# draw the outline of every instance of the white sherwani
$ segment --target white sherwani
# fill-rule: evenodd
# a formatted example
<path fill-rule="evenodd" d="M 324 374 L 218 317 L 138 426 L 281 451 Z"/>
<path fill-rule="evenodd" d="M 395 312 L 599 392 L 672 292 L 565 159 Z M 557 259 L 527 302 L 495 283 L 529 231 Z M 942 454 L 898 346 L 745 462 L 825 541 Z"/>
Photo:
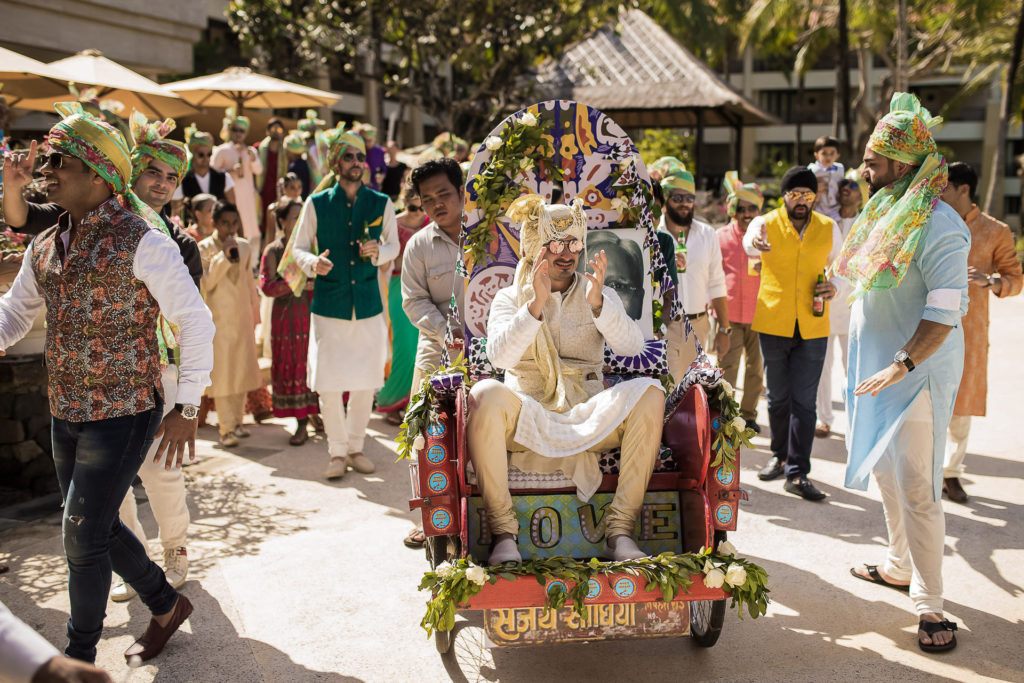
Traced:
<path fill-rule="evenodd" d="M 229 173 L 234 181 L 235 199 L 243 229 L 243 236 L 258 245 L 261 233 L 257 207 L 258 197 L 255 185 L 255 178 L 264 172 L 259 156 L 253 147 L 246 147 L 252 154 L 240 155 L 235 145 L 229 142 L 216 147 L 212 153 L 211 166 L 217 171 Z M 241 164 L 241 170 L 236 172 L 235 167 Z"/>

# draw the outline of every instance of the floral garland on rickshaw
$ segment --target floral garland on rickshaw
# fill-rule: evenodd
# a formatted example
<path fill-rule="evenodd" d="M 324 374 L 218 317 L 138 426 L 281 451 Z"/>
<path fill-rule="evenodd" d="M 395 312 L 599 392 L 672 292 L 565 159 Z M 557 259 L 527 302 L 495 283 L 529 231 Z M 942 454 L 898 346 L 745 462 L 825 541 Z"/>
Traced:
<path fill-rule="evenodd" d="M 472 385 L 465 356 L 461 354 L 447 366 L 443 365 L 426 376 L 417 390 L 410 398 L 396 441 L 398 445 L 398 459 L 412 459 L 415 451 L 422 449 L 425 444 L 423 434 L 429 424 L 439 421 L 437 412 L 438 400 L 438 391 L 433 380 L 449 376 L 468 388 Z M 450 379 L 449 384 L 455 384 Z"/>
<path fill-rule="evenodd" d="M 559 610 L 571 599 L 573 611 L 586 622 L 588 616 L 585 603 L 589 580 L 596 575 L 624 573 L 646 579 L 648 591 L 660 590 L 663 599 L 668 602 L 681 592 L 688 592 L 693 583 L 692 575 L 703 574 L 703 585 L 710 588 L 724 588 L 731 598 L 731 607 L 738 607 L 738 615 L 743 618 L 744 605 L 753 618 L 765 614 L 769 602 L 766 571 L 758 565 L 737 557 L 735 546 L 724 540 L 717 549 L 703 548 L 697 553 L 663 553 L 656 556 L 618 562 L 602 562 L 595 558 L 586 561 L 563 557 L 539 558 L 528 560 L 514 567 L 482 567 L 467 559 L 441 563 L 434 571 L 426 572 L 418 589 L 432 592 L 421 626 L 431 635 L 434 630 L 449 631 L 453 628 L 457 608 L 481 591 L 486 584 L 495 584 L 499 579 L 516 580 L 520 577 L 532 576 L 544 587 L 548 578 L 556 578 L 573 585 L 569 590 L 556 586 L 546 594 L 546 607 Z"/>
<path fill-rule="evenodd" d="M 563 180 L 563 170 L 551 161 L 554 151 L 551 143 L 544 135 L 545 129 L 539 125 L 541 117 L 529 112 L 505 125 L 499 135 L 486 137 L 483 144 L 491 153 L 487 163 L 473 179 L 473 187 L 477 197 L 477 205 L 482 214 L 480 222 L 464 237 L 464 249 L 468 251 L 474 264 L 485 263 L 489 246 L 496 236 L 493 226 L 508 207 L 521 193 L 521 185 L 515 182 L 515 177 L 520 174 L 527 174 L 536 167 L 543 178 L 558 181 Z"/>

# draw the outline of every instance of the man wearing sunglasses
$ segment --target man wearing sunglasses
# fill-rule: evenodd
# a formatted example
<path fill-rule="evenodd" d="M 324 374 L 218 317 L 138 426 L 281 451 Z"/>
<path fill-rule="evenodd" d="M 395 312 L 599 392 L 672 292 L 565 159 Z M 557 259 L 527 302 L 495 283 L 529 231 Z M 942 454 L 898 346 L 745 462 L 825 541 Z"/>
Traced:
<path fill-rule="evenodd" d="M 375 471 L 374 463 L 363 454 L 367 426 L 371 415 L 374 391 L 383 386 L 388 340 L 378 276 L 379 265 L 396 259 L 400 250 L 395 210 L 389 197 L 365 186 L 362 181 L 366 157 L 363 138 L 349 131 L 334 129 L 325 134 L 329 147 L 328 159 L 332 175 L 325 179 L 328 188 L 312 194 L 305 203 L 293 243 L 294 259 L 306 276 L 316 277 L 312 298 L 308 372 L 310 389 L 319 393 L 323 420 L 327 434 L 330 459 L 325 475 L 327 479 L 342 478 L 349 466 L 364 475 Z M 343 392 L 349 392 L 347 411 L 342 402 Z"/>
<path fill-rule="evenodd" d="M 808 479 L 816 416 L 816 396 L 830 330 L 827 302 L 835 296 L 837 289 L 833 282 L 818 282 L 818 278 L 836 258 L 842 246 L 840 231 L 831 219 L 812 210 L 816 197 L 817 177 L 803 165 L 788 170 L 782 178 L 783 206 L 750 221 L 742 243 L 746 253 L 761 260 L 761 281 L 751 329 L 758 333 L 768 392 L 768 409 L 773 459 L 759 473 L 759 479 L 766 481 L 786 476 L 785 490 L 807 500 L 818 501 L 826 497 Z M 815 315 L 812 304 L 817 295 L 826 301 L 822 315 Z"/>
<path fill-rule="evenodd" d="M 185 129 L 186 144 L 189 151 L 189 166 L 178 187 L 172 196 L 172 213 L 180 216 L 184 198 L 191 198 L 199 194 L 210 194 L 219 199 L 235 203 L 234 180 L 231 175 L 211 168 L 211 163 L 214 146 L 213 137 L 210 133 L 199 131 L 194 123 Z"/>
<path fill-rule="evenodd" d="M 50 197 L 66 210 L 52 226 L 33 239 L 12 289 L 0 300 L 0 351 L 24 335 L 45 303 L 47 320 L 46 350 L 54 463 L 65 505 L 63 527 L 71 609 L 66 655 L 93 662 L 101 633 L 112 570 L 125 577 L 153 615 L 145 635 L 125 652 L 126 658 L 154 658 L 192 611 L 191 603 L 171 586 L 160 567 L 151 561 L 139 540 L 118 520 L 117 511 L 155 436 L 161 437 L 157 458 L 170 448 L 179 464 L 186 449 L 193 453 L 197 421 L 195 411 L 212 367 L 212 318 L 158 217 L 131 189 L 132 163 L 127 143 L 115 128 L 84 111 L 79 103 L 59 103 L 56 109 L 66 117 L 51 129 L 47 142 L 53 150 L 42 170 Z M 179 366 L 177 400 L 182 408 L 165 414 L 161 369 L 176 349 Z M 179 334 L 171 334 L 167 321 L 177 326 Z"/>
<path fill-rule="evenodd" d="M 693 175 L 681 166 L 672 166 L 664 173 L 661 186 L 665 200 L 662 229 L 670 234 L 682 251 L 677 247 L 677 266 L 681 299 L 685 315 L 701 343 L 705 345 L 710 335 L 710 323 L 707 313 L 708 305 L 714 310 L 718 323 L 718 329 L 713 344 L 713 351 L 721 358 L 729 351 L 731 330 L 725 277 L 717 234 L 711 226 L 694 217 L 696 184 Z M 685 326 L 681 318 L 667 323 L 667 351 L 669 372 L 679 382 L 697 355 L 693 339 L 685 339 Z"/>

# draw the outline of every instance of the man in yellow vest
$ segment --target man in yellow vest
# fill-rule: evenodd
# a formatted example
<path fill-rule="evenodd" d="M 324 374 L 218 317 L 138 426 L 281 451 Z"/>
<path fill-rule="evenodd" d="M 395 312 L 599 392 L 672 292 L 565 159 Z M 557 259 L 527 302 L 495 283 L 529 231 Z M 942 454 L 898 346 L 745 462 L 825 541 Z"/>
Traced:
<path fill-rule="evenodd" d="M 817 181 L 814 173 L 801 165 L 787 171 L 782 180 L 783 206 L 750 222 L 743 243 L 745 251 L 762 262 L 761 281 L 751 329 L 758 333 L 768 391 L 768 408 L 773 460 L 759 472 L 759 479 L 767 481 L 786 475 L 785 490 L 809 500 L 818 501 L 827 497 L 808 480 L 816 416 L 816 396 L 830 330 L 828 303 L 836 294 L 836 286 L 821 277 L 840 251 L 843 241 L 833 220 L 812 210 L 816 197 Z"/>

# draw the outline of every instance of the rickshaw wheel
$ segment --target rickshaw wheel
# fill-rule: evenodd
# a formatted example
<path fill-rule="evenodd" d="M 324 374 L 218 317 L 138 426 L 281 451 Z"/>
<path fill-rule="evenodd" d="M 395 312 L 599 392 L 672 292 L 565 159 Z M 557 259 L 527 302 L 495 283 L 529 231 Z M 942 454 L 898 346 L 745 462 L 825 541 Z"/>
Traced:
<path fill-rule="evenodd" d="M 458 559 L 458 541 L 456 536 L 433 536 L 427 538 L 425 546 L 428 561 L 432 569 L 436 569 L 442 562 Z M 436 650 L 442 655 L 446 655 L 451 649 L 453 641 L 453 631 L 443 631 L 435 630 L 434 634 Z"/>
<path fill-rule="evenodd" d="M 704 647 L 711 647 L 715 645 L 720 636 L 724 621 L 726 603 L 724 599 L 720 600 L 693 601 L 689 603 L 690 624 L 692 640 L 699 646 Z M 719 544 L 726 540 L 726 531 L 716 530 L 714 536 L 714 545 L 717 549 Z"/>

